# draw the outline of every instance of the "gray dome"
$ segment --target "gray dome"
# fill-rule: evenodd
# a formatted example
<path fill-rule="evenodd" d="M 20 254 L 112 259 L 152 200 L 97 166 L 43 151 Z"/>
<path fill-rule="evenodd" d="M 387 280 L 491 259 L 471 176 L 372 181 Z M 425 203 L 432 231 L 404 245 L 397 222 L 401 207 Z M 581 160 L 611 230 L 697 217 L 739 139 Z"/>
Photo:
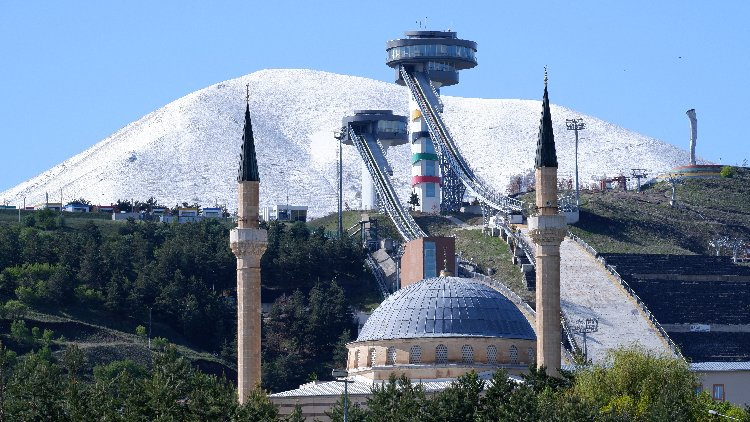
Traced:
<path fill-rule="evenodd" d="M 357 341 L 416 338 L 455 337 L 491 337 L 536 340 L 535 333 L 526 319 L 513 303 L 500 293 L 483 284 L 467 278 L 449 277 L 436 277 L 422 280 L 399 291 L 388 297 L 373 313 L 362 328 Z"/>

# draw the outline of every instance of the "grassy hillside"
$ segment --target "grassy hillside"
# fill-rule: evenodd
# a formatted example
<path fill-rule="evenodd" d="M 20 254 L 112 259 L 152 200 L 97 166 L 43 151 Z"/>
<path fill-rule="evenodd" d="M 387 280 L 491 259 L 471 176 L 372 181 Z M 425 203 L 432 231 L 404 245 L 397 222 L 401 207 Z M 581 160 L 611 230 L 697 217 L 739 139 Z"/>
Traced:
<path fill-rule="evenodd" d="M 738 168 L 733 177 L 708 179 L 686 180 L 676 186 L 677 205 L 670 207 L 672 188 L 667 182 L 659 182 L 647 187 L 641 192 L 586 192 L 581 195 L 582 206 L 580 222 L 570 228 L 572 232 L 586 240 L 599 252 L 606 253 L 704 254 L 715 254 L 715 250 L 709 246 L 709 241 L 725 236 L 750 240 L 750 168 Z"/>

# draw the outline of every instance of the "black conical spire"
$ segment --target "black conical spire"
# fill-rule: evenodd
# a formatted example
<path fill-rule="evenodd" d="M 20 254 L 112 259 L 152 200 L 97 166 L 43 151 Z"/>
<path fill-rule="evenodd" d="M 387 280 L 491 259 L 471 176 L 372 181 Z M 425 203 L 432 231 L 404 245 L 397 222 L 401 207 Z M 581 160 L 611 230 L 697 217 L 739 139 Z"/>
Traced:
<path fill-rule="evenodd" d="M 550 109 L 547 86 L 547 71 L 545 66 L 544 90 L 543 99 L 543 107 L 539 130 L 535 164 L 536 168 L 545 167 L 558 167 Z"/>
<path fill-rule="evenodd" d="M 259 181 L 259 175 L 254 142 L 251 119 L 249 109 L 249 83 L 247 89 L 245 119 L 243 139 L 238 178 L 238 182 L 251 181 Z"/>

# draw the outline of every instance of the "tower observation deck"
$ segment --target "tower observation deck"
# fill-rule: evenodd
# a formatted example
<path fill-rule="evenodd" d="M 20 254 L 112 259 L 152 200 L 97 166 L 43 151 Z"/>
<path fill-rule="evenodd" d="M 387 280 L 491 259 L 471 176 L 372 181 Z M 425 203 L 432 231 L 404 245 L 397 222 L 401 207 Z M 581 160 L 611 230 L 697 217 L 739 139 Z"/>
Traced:
<path fill-rule="evenodd" d="M 407 126 L 407 117 L 393 114 L 391 110 L 355 110 L 353 115 L 345 117 L 342 121 L 343 128 L 349 126 L 359 135 L 366 134 L 378 143 L 385 158 L 389 147 L 404 144 L 408 141 Z M 378 208 L 378 194 L 373 182 L 373 178 L 367 165 L 366 161 L 363 156 L 362 177 L 362 200 L 361 209 L 366 210 L 374 210 Z M 344 133 L 344 137 L 342 141 L 345 145 L 353 145 L 352 139 Z M 393 175 L 387 160 L 383 160 L 384 164 L 388 166 L 385 170 L 388 175 Z"/>
<path fill-rule="evenodd" d="M 432 213 L 458 211 L 467 188 L 477 197 L 487 212 L 491 209 L 507 213 L 521 210 L 523 205 L 519 201 L 497 193 L 486 183 L 474 174 L 455 143 L 440 115 L 444 111 L 439 92 L 441 87 L 457 84 L 459 80 L 458 71 L 475 67 L 477 46 L 475 42 L 457 38 L 456 32 L 444 31 L 406 31 L 405 38 L 389 41 L 386 45 L 387 56 L 386 64 L 396 70 L 395 82 L 410 89 L 409 139 L 411 143 L 412 161 L 412 189 L 419 196 L 420 211 Z"/>
<path fill-rule="evenodd" d="M 407 120 L 405 116 L 395 115 L 389 110 L 356 110 L 353 115 L 342 118 L 341 142 L 346 145 L 355 145 L 363 160 L 362 183 L 362 194 L 363 208 L 366 208 L 366 200 L 371 201 L 371 209 L 380 203 L 384 211 L 393 221 L 396 228 L 403 238 L 408 241 L 425 235 L 408 212 L 402 205 L 390 180 L 392 173 L 391 165 L 386 158 L 385 151 L 389 146 L 407 143 Z"/>

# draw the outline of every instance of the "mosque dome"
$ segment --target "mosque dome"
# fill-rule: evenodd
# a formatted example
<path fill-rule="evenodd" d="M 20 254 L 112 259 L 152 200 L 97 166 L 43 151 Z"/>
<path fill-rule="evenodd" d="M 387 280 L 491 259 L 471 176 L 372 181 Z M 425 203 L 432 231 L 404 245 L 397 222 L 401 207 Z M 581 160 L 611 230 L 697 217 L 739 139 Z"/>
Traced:
<path fill-rule="evenodd" d="M 387 298 L 373 313 L 363 327 L 356 341 L 362 341 L 456 337 L 485 337 L 528 340 L 536 340 L 535 333 L 527 320 L 514 304 L 499 292 L 481 283 L 468 278 L 450 277 L 436 277 L 423 280 L 400 290 Z"/>

